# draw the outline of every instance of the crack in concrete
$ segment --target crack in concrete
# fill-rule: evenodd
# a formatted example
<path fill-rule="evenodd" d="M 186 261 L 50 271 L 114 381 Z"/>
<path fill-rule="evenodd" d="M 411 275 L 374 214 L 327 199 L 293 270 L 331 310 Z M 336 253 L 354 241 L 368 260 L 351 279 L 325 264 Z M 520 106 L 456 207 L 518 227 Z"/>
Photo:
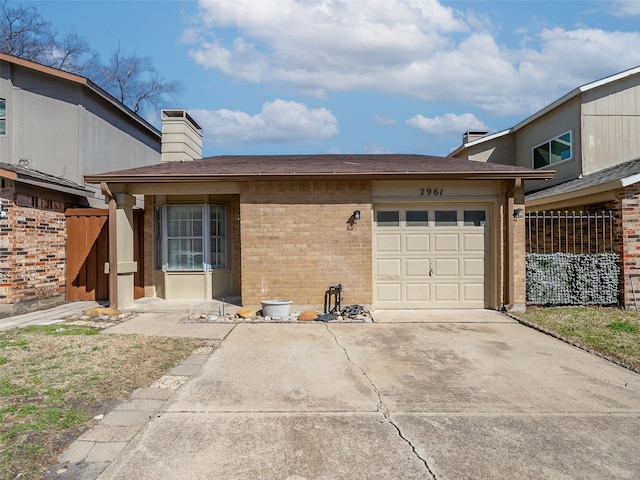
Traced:
<path fill-rule="evenodd" d="M 349 355 L 345 346 L 341 345 L 337 337 L 330 327 L 328 323 L 325 323 L 327 330 L 332 336 L 337 346 L 342 349 L 343 352 L 349 363 L 362 372 L 362 374 L 367 380 L 376 393 L 378 400 L 376 411 L 381 413 L 386 422 L 390 424 L 397 432 L 399 437 L 409 446 L 414 454 L 423 464 L 432 480 L 438 480 L 434 472 L 433 472 L 426 459 L 419 454 L 415 446 L 408 437 L 405 437 L 400 427 L 395 422 L 392 417 L 389 409 L 383 401 L 381 392 L 377 386 L 362 367 L 356 364 Z"/>

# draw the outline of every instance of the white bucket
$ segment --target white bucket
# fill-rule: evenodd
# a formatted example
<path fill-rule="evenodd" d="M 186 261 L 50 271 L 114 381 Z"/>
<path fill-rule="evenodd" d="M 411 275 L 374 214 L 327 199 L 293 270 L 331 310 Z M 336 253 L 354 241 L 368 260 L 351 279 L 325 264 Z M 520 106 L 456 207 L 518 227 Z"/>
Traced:
<path fill-rule="evenodd" d="M 265 317 L 267 316 L 273 318 L 283 318 L 288 317 L 290 313 L 290 308 L 293 301 L 287 300 L 267 300 L 265 301 L 261 301 L 263 313 Z"/>

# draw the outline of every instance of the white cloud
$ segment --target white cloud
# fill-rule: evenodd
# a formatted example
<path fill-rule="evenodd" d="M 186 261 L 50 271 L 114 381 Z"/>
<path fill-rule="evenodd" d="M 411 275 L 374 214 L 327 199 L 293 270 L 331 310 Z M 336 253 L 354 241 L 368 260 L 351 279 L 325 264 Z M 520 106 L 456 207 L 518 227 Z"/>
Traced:
<path fill-rule="evenodd" d="M 422 115 L 417 115 L 407 120 L 407 124 L 416 128 L 422 132 L 425 136 L 449 138 L 450 137 L 456 137 L 469 130 L 482 131 L 489 131 L 488 126 L 470 113 L 466 113 L 459 115 L 451 113 L 447 113 L 443 115 L 431 118 L 426 117 Z"/>
<path fill-rule="evenodd" d="M 249 82 L 285 82 L 301 93 L 322 97 L 329 91 L 369 90 L 414 97 L 429 101 L 468 102 L 492 114 L 529 114 L 578 86 L 640 64 L 640 49 L 630 47 L 640 44 L 640 32 L 619 32 L 585 28 L 571 30 L 551 28 L 535 33 L 527 29 L 525 46 L 509 48 L 497 40 L 489 19 L 472 12 L 462 13 L 440 4 L 438 0 L 396 0 L 374 1 L 328 0 L 236 0 L 232 1 L 200 0 L 201 22 L 198 36 L 188 31 L 184 37 L 194 40 L 191 56 L 201 67 L 219 70 L 230 76 Z M 632 12 L 640 1 L 617 1 L 619 8 Z"/>
<path fill-rule="evenodd" d="M 396 120 L 394 118 L 390 118 L 382 115 L 376 115 L 375 118 L 375 122 L 380 125 L 388 126 L 396 124 Z"/>
<path fill-rule="evenodd" d="M 613 5 L 612 12 L 614 15 L 623 17 L 628 16 L 640 16 L 640 2 L 637 0 L 612 0 Z"/>
<path fill-rule="evenodd" d="M 312 109 L 303 104 L 290 101 L 276 100 L 264 104 L 260 113 L 253 115 L 239 111 L 233 111 L 224 109 L 212 111 L 206 110 L 192 110 L 191 112 L 203 129 L 204 142 L 219 145 L 229 145 L 245 142 L 286 142 L 290 143 L 311 142 L 332 137 L 338 133 L 338 123 L 336 117 L 328 110 L 324 108 Z"/>

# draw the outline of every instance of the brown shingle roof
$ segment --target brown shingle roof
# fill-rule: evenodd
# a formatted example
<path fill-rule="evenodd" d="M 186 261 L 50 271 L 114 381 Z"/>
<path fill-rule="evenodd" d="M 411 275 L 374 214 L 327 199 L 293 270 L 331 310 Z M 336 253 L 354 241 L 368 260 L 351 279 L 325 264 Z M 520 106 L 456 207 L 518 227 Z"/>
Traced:
<path fill-rule="evenodd" d="M 90 183 L 106 182 L 154 182 L 220 180 L 236 181 L 241 180 L 301 178 L 342 178 L 346 177 L 371 178 L 434 177 L 455 179 L 474 178 L 498 179 L 503 178 L 550 178 L 554 172 L 532 170 L 514 166 L 471 161 L 462 159 L 403 154 L 350 155 L 344 154 L 321 154 L 315 155 L 216 156 L 193 161 L 179 162 L 167 162 L 131 169 L 85 176 L 85 180 Z"/>

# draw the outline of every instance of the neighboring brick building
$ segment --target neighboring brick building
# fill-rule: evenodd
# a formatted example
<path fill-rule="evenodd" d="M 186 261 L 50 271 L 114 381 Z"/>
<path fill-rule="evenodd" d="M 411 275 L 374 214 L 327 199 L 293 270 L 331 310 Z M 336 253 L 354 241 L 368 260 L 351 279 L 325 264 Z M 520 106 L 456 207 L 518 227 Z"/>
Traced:
<path fill-rule="evenodd" d="M 132 302 L 133 275 L 137 267 L 132 260 L 129 212 L 133 194 L 144 194 L 146 212 L 145 251 L 145 295 L 173 299 L 200 299 L 240 297 L 243 305 L 258 307 L 263 300 L 286 299 L 299 306 L 321 306 L 328 286 L 342 283 L 345 302 L 382 308 L 499 308 L 518 309 L 524 307 L 524 220 L 515 215 L 523 206 L 524 180 L 551 178 L 554 172 L 419 155 L 222 156 L 200 159 L 198 148 L 177 154 L 180 145 L 201 145 L 199 126 L 185 111 L 163 111 L 163 162 L 150 166 L 86 176 L 86 182 L 106 184 L 116 213 L 118 247 L 117 272 L 111 274 L 118 280 L 117 304 L 124 307 Z"/>
<path fill-rule="evenodd" d="M 64 210 L 85 202 L 89 191 L 73 183 L 21 167 L 0 163 L 0 202 L 2 210 L 0 214 L 0 314 L 17 313 L 42 306 L 65 302 L 65 293 L 66 226 Z"/>

